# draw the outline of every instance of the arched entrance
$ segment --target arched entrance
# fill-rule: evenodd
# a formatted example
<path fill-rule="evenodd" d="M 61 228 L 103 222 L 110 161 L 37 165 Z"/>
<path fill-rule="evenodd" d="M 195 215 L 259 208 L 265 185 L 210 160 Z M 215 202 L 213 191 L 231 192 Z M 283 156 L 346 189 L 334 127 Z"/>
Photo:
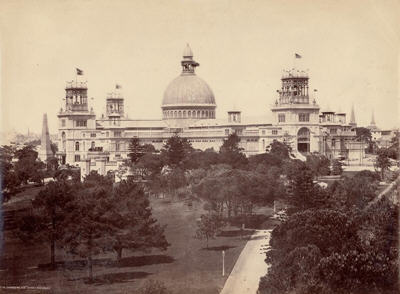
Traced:
<path fill-rule="evenodd" d="M 304 127 L 303 127 L 298 131 L 297 138 L 297 149 L 299 152 L 306 153 L 310 152 L 310 131 L 308 128 Z"/>

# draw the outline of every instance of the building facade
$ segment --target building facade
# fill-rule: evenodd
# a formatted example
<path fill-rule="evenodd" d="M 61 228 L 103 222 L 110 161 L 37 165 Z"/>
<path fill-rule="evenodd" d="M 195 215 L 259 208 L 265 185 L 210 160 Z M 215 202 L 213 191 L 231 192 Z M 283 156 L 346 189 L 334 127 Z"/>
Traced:
<path fill-rule="evenodd" d="M 129 143 L 132 138 L 137 137 L 142 144 L 152 144 L 156 149 L 160 150 L 169 137 L 176 133 L 188 139 L 194 148 L 203 150 L 211 148 L 217 151 L 230 134 L 235 133 L 239 136 L 241 146 L 247 156 L 263 153 L 267 147 L 275 140 L 283 141 L 290 145 L 296 158 L 303 159 L 305 154 L 319 152 L 331 158 L 349 155 L 349 143 L 355 136 L 352 126 L 346 123 L 346 113 L 321 112 L 314 96 L 310 99 L 309 78 L 306 73 L 293 70 L 285 72 L 281 79 L 282 83 L 281 89 L 277 91 L 278 97 L 272 107 L 273 121 L 243 119 L 240 110 L 229 111 L 225 119 L 216 119 L 217 104 L 212 90 L 207 83 L 196 75 L 195 71 L 198 64 L 193 58 L 192 50 L 186 45 L 181 63 L 182 73 L 171 82 L 165 90 L 161 108 L 162 120 L 142 120 L 128 119 L 124 112 L 124 100 L 118 84 L 115 90 L 106 97 L 106 113 L 97 118 L 92 108 L 88 108 L 87 83 L 76 79 L 66 85 L 65 105 L 58 113 L 59 126 L 58 131 L 58 157 L 61 164 L 80 165 L 84 174 L 94 169 L 102 174 L 115 169 L 127 158 Z"/>

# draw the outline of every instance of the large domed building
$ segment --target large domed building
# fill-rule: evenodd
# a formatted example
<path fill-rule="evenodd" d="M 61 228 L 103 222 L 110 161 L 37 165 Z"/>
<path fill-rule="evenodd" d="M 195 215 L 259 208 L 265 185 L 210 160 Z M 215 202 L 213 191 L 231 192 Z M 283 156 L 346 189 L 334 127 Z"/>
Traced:
<path fill-rule="evenodd" d="M 61 163 L 81 166 L 81 175 L 87 175 L 90 171 L 95 170 L 104 175 L 109 171 L 116 170 L 127 159 L 132 138 L 138 138 L 141 144 L 151 144 L 159 151 L 171 136 L 176 133 L 185 138 L 192 144 L 193 148 L 202 150 L 211 149 L 218 151 L 230 134 L 236 133 L 240 139 L 239 145 L 247 156 L 265 152 L 267 146 L 275 140 L 284 141 L 292 147 L 293 153 L 297 158 L 306 158 L 302 155 L 318 151 L 330 158 L 345 157 L 362 158 L 359 155 L 361 142 L 352 142 L 356 132 L 352 131 L 353 118 L 351 124 L 347 125 L 345 114 L 336 114 L 332 112 L 320 112 L 315 100 L 310 101 L 308 75 L 289 70 L 282 78 L 282 88 L 278 91 L 279 97 L 271 110 L 275 117 L 271 122 L 264 118 L 254 120 L 246 118 L 242 120 L 240 111 L 228 111 L 225 118 L 216 119 L 216 101 L 212 90 L 208 84 L 196 75 L 195 71 L 199 64 L 194 60 L 191 48 L 187 45 L 183 53 L 183 58 L 181 62 L 182 72 L 167 86 L 162 99 L 162 118 L 153 120 L 129 119 L 124 112 L 124 98 L 120 90 L 122 86 L 116 85 L 115 90 L 105 98 L 107 112 L 98 118 L 88 104 L 87 83 L 80 78 L 81 73 L 77 74 L 75 80 L 68 82 L 66 88 L 65 105 L 58 114 L 59 121 L 58 134 L 59 142 L 57 155 Z"/>
<path fill-rule="evenodd" d="M 195 74 L 195 68 L 200 65 L 193 58 L 193 54 L 191 48 L 187 45 L 183 53 L 183 60 L 181 61 L 182 73 L 168 85 L 164 93 L 162 104 L 163 120 L 168 120 L 169 125 L 177 127 L 183 127 L 189 124 L 194 120 L 205 119 L 215 119 L 215 114 L 216 104 L 214 95 L 209 85 Z"/>

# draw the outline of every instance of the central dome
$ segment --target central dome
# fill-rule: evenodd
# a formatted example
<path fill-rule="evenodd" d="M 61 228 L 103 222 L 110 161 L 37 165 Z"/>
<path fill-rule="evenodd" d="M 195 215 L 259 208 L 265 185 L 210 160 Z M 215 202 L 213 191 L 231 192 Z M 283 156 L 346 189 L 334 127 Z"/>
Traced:
<path fill-rule="evenodd" d="M 215 105 L 215 100 L 214 95 L 211 89 L 205 81 L 195 75 L 187 75 L 183 74 L 176 78 L 170 83 L 165 91 L 163 101 L 163 106 L 176 105 L 204 105 L 202 104 L 211 105 Z"/>
<path fill-rule="evenodd" d="M 201 106 L 215 106 L 215 100 L 213 92 L 206 82 L 195 75 L 195 67 L 199 66 L 199 64 L 193 60 L 193 54 L 191 48 L 187 45 L 183 53 L 183 59 L 181 63 L 183 69 L 181 75 L 176 78 L 169 84 L 164 93 L 162 105 L 167 107 L 176 106 L 192 106 L 196 105 Z"/>

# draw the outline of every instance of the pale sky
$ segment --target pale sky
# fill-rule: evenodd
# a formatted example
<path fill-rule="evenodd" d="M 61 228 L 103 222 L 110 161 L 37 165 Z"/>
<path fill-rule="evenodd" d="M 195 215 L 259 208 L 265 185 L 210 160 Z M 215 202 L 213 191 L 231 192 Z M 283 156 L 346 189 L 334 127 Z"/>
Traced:
<path fill-rule="evenodd" d="M 333 1 L 299 0 L 208 1 L 204 0 L 157 1 L 89 0 L 74 1 L 14 0 L 0 0 L 1 108 L 1 127 L 4 132 L 13 129 L 20 132 L 40 132 L 44 111 L 48 114 L 50 133 L 57 133 L 57 113 L 63 102 L 65 82 L 74 79 L 76 67 L 83 69 L 88 83 L 89 102 L 99 117 L 105 110 L 105 94 L 114 89 L 115 83 L 122 84 L 126 108 L 130 118 L 161 118 L 161 102 L 165 88 L 181 71 L 180 63 L 185 45 L 189 43 L 200 66 L 195 72 L 212 87 L 217 103 L 217 118 L 224 118 L 228 110 L 234 108 L 242 110 L 243 116 L 271 117 L 270 106 L 276 99 L 276 89 L 280 88 L 281 70 L 293 68 L 294 52 L 302 55 L 297 65 L 302 69 L 309 69 L 311 89 L 318 89 L 317 103 L 322 107 L 349 113 L 353 103 L 358 125 L 369 125 L 373 109 L 377 125 L 382 128 L 399 127 L 399 95 L 400 1 L 337 0 Z"/>

